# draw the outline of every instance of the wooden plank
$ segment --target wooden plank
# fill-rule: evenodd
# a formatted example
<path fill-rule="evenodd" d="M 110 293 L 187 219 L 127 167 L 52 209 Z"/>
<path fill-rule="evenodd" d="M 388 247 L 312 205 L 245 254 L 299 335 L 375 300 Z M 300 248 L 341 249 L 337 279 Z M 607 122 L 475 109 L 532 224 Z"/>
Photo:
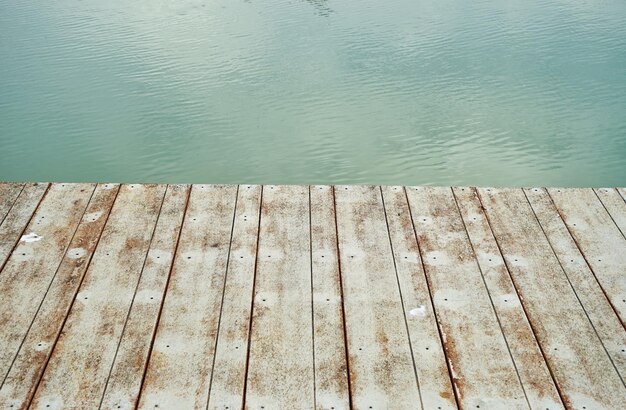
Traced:
<path fill-rule="evenodd" d="M 626 202 L 616 188 L 600 188 L 594 190 L 596 194 L 602 203 L 617 227 L 621 231 L 622 235 L 626 237 Z"/>
<path fill-rule="evenodd" d="M 311 408 L 315 407 L 314 394 L 314 376 L 313 345 L 309 207 L 308 186 L 270 186 L 264 187 L 261 214 L 252 322 L 250 333 L 250 345 L 245 404 L 249 408 Z"/>
<path fill-rule="evenodd" d="M 227 262 L 237 193 L 237 186 L 193 185 L 175 259 L 147 369 L 139 404 L 139 408 L 205 408 L 207 404 L 211 371 Z"/>
<path fill-rule="evenodd" d="M 0 271 L 3 267 L 15 246 L 20 239 L 32 216 L 48 188 L 48 184 L 41 184 L 35 183 L 26 185 L 18 197 L 0 225 L 0 256 Z"/>
<path fill-rule="evenodd" d="M 17 198 L 24 187 L 25 183 L 0 182 L 0 220 L 5 215 L 11 207 L 14 202 Z"/>
<path fill-rule="evenodd" d="M 589 409 L 602 408 L 621 408 L 626 401 L 626 390 L 585 313 L 521 189 L 500 189 L 484 188 L 478 190 L 480 199 L 532 327 L 556 382 L 566 407 L 580 409 L 584 406 Z"/>
<path fill-rule="evenodd" d="M 616 189 L 618 190 L 618 191 L 624 200 L 625 202 L 626 200 L 626 187 L 620 187 Z"/>
<path fill-rule="evenodd" d="M 250 318 L 251 313 L 259 224 L 261 194 L 262 186 L 239 186 L 235 218 L 222 305 L 222 310 L 211 382 L 208 409 L 240 409 L 243 405 Z"/>
<path fill-rule="evenodd" d="M 50 409 L 61 408 L 95 408 L 99 405 L 141 271 L 163 199 L 165 186 L 135 184 L 122 186 L 83 281 L 32 401 L 32 408 Z"/>
<path fill-rule="evenodd" d="M 7 376 L 0 388 L 0 408 L 26 408 L 29 404 L 37 384 L 54 346 L 97 244 L 118 190 L 118 185 L 106 184 L 97 186 L 58 270 L 46 294 L 45 298 L 22 343 Z"/>
<path fill-rule="evenodd" d="M 0 226 L 1 224 L 16 200 L 25 185 L 22 183 L 0 183 Z"/>
<path fill-rule="evenodd" d="M 492 305 L 480 270 L 466 232 L 451 189 L 427 187 L 407 187 L 406 190 L 424 267 L 429 284 L 459 404 L 462 408 L 527 408 L 528 404 L 517 373 Z"/>
<path fill-rule="evenodd" d="M 465 187 L 452 188 L 473 248 L 492 302 L 531 408 L 543 409 L 547 408 L 554 409 L 563 408 L 563 404 L 522 306 L 488 222 L 482 210 L 480 202 L 474 189 Z"/>
<path fill-rule="evenodd" d="M 394 186 L 392 187 L 382 187 L 382 193 L 398 279 L 404 306 L 404 314 L 410 338 L 423 406 L 428 409 L 437 409 L 456 408 L 456 403 L 444 352 L 430 295 L 420 256 L 419 249 L 409 210 L 404 187 Z"/>
<path fill-rule="evenodd" d="M 622 323 L 626 323 L 626 251 L 626 239 L 619 230 L 591 188 L 587 189 L 547 189 L 563 220 L 586 260 Z"/>
<path fill-rule="evenodd" d="M 155 230 L 132 304 L 131 308 L 105 390 L 101 407 L 107 409 L 134 409 L 138 400 L 143 376 L 157 324 L 160 310 L 173 261 L 189 193 L 189 185 L 168 185 Z"/>
<path fill-rule="evenodd" d="M 9 258 L 0 276 L 0 293 L 4 303 L 0 303 L 0 373 L 0 377 L 4 378 L 24 338 L 57 271 L 89 200 L 95 186 L 86 184 L 55 184 L 50 189 L 40 207 L 27 227 L 27 232 L 36 233 L 36 237 L 21 240 Z"/>
<path fill-rule="evenodd" d="M 597 282 L 594 276 L 559 215 L 546 190 L 542 188 L 525 189 L 526 196 L 541 226 L 564 271 L 603 345 L 621 376 L 622 380 L 626 380 L 626 356 L 623 351 L 626 347 L 626 331 Z"/>
<path fill-rule="evenodd" d="M 420 396 L 398 284 L 381 195 L 379 187 L 367 186 L 336 186 L 335 192 L 340 261 L 343 285 L 346 329 L 353 406 L 358 409 L 380 408 L 407 409 L 422 408 Z"/>
<path fill-rule="evenodd" d="M 318 409 L 350 409 L 350 403 L 342 302 L 342 293 L 338 254 L 333 190 L 331 186 L 311 186 L 310 191 L 311 233 L 311 260 L 313 292 L 314 358 L 315 368 L 315 388 L 316 404 Z"/>

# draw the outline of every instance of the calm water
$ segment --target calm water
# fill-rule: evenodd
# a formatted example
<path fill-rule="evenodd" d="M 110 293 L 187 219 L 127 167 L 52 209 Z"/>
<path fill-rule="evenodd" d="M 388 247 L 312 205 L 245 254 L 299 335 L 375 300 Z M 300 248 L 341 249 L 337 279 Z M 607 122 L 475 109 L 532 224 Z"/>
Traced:
<path fill-rule="evenodd" d="M 235 183 L 336 183 L 626 186 L 626 0 L 390 0 L 99 0 L 0 0 L 0 180 L 184 182 Z"/>

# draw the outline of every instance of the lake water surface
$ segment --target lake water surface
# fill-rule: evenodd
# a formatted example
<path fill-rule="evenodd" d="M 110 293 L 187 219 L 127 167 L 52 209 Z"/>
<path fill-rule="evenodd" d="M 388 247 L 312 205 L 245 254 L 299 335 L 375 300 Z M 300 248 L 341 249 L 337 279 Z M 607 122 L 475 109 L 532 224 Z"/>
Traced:
<path fill-rule="evenodd" d="M 0 0 L 0 180 L 245 183 L 329 183 L 605 186 L 626 185 L 626 0 L 179 0 Z"/>

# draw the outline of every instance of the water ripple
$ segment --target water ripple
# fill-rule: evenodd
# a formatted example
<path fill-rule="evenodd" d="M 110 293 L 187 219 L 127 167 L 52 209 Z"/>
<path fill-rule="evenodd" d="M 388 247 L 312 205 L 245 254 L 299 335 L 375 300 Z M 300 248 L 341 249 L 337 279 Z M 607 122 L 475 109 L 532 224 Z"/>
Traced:
<path fill-rule="evenodd" d="M 456 184 L 487 185 L 626 185 L 626 3 L 620 0 L 479 1 L 470 3 L 459 0 L 396 0 L 386 3 L 370 0 L 213 0 L 150 1 L 54 0 L 46 2 L 0 1 L 0 180 L 128 181 L 157 182 Z"/>

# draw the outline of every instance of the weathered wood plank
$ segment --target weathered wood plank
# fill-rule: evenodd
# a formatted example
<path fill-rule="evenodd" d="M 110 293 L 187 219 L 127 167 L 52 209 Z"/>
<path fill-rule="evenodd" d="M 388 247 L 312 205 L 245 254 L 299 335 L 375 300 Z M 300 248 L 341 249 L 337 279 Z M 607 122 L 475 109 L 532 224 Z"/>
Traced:
<path fill-rule="evenodd" d="M 148 365 L 139 403 L 139 408 L 205 408 L 207 404 L 214 351 L 227 262 L 228 258 L 237 191 L 237 186 L 205 185 L 193 185 L 191 192 L 171 275 Z"/>
<path fill-rule="evenodd" d="M 622 235 L 626 237 L 626 202 L 616 188 L 600 188 L 594 190 L 596 194 L 602 203 L 612 219 L 622 233 Z"/>
<path fill-rule="evenodd" d="M 23 189 L 0 225 L 0 264 L 0 270 L 1 270 L 9 257 L 13 249 L 20 239 L 27 225 L 49 186 L 48 184 L 28 183 Z M 0 275 L 2 275 L 2 271 L 0 271 Z"/>
<path fill-rule="evenodd" d="M 583 309 L 540 226 L 522 189 L 498 189 L 484 188 L 478 190 L 480 199 L 528 317 L 565 403 L 568 408 L 621 408 L 626 401 L 626 390 Z"/>
<path fill-rule="evenodd" d="M 626 355 L 622 352 L 626 347 L 626 332 L 622 324 L 612 308 L 606 296 L 602 291 L 579 249 L 570 234 L 545 189 L 541 188 L 535 188 L 524 190 L 529 202 L 547 238 L 585 311 L 604 346 L 621 376 L 622 380 L 626 380 Z"/>
<path fill-rule="evenodd" d="M 442 335 L 447 356 L 460 406 L 470 408 L 528 408 L 527 401 L 492 305 L 471 245 L 468 238 L 452 192 L 451 188 L 407 187 L 406 190 L 425 271 L 432 292 L 433 302 Z"/>
<path fill-rule="evenodd" d="M 99 405 L 139 278 L 163 199 L 166 186 L 142 185 L 122 186 L 84 278 L 33 399 L 32 408 L 50 409 L 61 408 L 95 408 Z"/>
<path fill-rule="evenodd" d="M 592 189 L 551 189 L 548 192 L 573 238 L 581 251 L 599 283 L 618 315 L 623 325 L 626 323 L 626 270 L 626 239 L 619 230 Z"/>
<path fill-rule="evenodd" d="M 488 222 L 482 210 L 480 202 L 474 189 L 465 187 L 452 188 L 466 229 L 474 250 L 495 310 L 515 364 L 531 408 L 543 409 L 547 408 L 554 409 L 563 408 L 563 404 L 522 306 Z"/>
<path fill-rule="evenodd" d="M 261 193 L 261 186 L 243 185 L 239 187 L 235 218 L 222 305 L 218 337 L 212 374 L 208 409 L 240 409 L 243 405 L 249 334 L 249 327 L 252 304 L 259 224 Z"/>
<path fill-rule="evenodd" d="M 406 409 L 422 408 L 420 396 L 398 284 L 381 195 L 379 187 L 351 186 L 336 186 L 335 191 L 337 224 L 344 297 L 345 317 L 351 382 L 352 404 L 356 409 L 381 408 Z"/>
<path fill-rule="evenodd" d="M 131 308 L 105 390 L 101 406 L 105 409 L 134 409 L 138 400 L 143 376 L 170 272 L 187 202 L 189 190 L 189 185 L 168 185 L 155 230 L 132 304 Z"/>
<path fill-rule="evenodd" d="M 444 352 L 430 295 L 409 210 L 404 187 L 381 187 L 389 231 L 404 308 L 405 319 L 407 323 L 423 406 L 427 409 L 435 409 L 456 408 L 456 403 Z"/>
<path fill-rule="evenodd" d="M 0 183 L 0 226 L 4 219 L 22 190 L 25 184 L 22 183 Z"/>
<path fill-rule="evenodd" d="M 117 194 L 118 186 L 113 184 L 105 184 L 97 187 L 84 214 L 39 310 L 27 334 L 24 339 L 6 378 L 0 389 L 0 408 L 24 409 L 28 406 L 44 368 L 49 358 L 88 265 Z"/>
<path fill-rule="evenodd" d="M 303 408 L 478 408 L 621 408 L 626 399 L 626 327 L 620 309 L 626 309 L 626 235 L 626 189 L 506 189 L 292 186 L 123 186 L 112 184 L 0 184 L 0 408 L 57 408 Z"/>
<path fill-rule="evenodd" d="M 257 409 L 262 408 L 314 408 L 314 379 L 310 239 L 308 186 L 264 186 L 261 214 L 252 323 L 250 333 L 250 345 L 245 404 L 249 408 Z"/>
<path fill-rule="evenodd" d="M 0 303 L 0 376 L 4 378 L 23 340 L 58 269 L 95 186 L 86 184 L 55 184 L 50 189 L 38 210 L 27 227 L 27 232 L 34 232 L 39 236 L 21 240 L 10 256 L 0 276 L 0 294 L 4 303 Z"/>
<path fill-rule="evenodd" d="M 313 302 L 314 346 L 316 404 L 318 409 L 350 409 L 350 404 L 342 302 L 342 292 L 338 256 L 335 214 L 333 190 L 331 186 L 310 186 L 311 233 L 311 258 L 312 268 Z"/>

